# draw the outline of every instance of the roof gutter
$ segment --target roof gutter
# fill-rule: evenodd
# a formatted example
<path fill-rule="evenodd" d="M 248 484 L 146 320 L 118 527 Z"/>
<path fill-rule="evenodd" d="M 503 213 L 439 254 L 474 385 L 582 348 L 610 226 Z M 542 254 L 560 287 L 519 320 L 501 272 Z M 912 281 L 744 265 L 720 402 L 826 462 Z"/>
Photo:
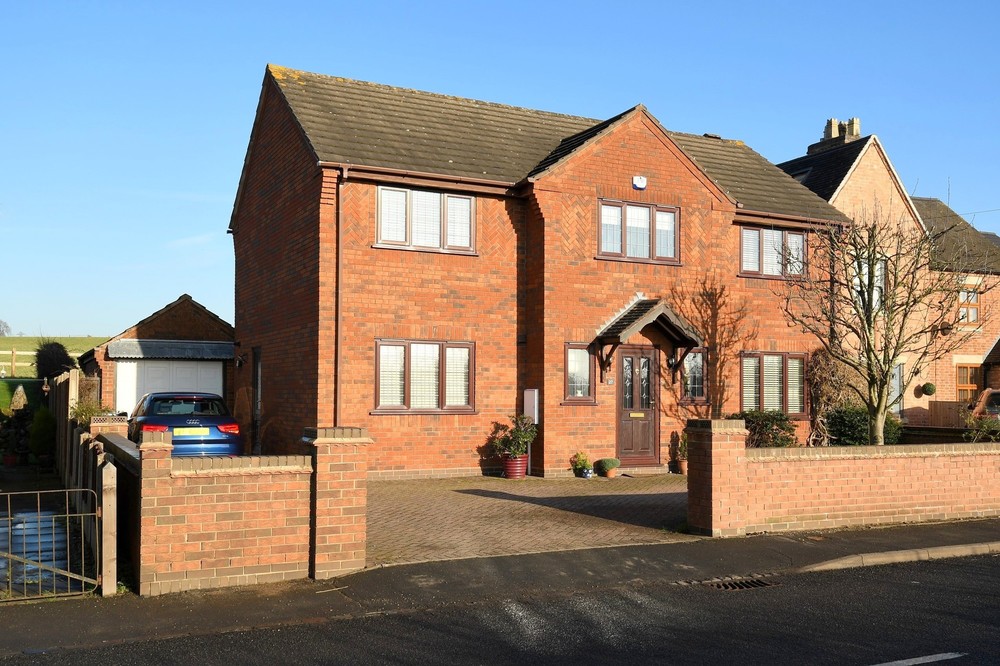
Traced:
<path fill-rule="evenodd" d="M 800 227 L 805 226 L 815 228 L 828 227 L 832 224 L 837 225 L 849 224 L 849 221 L 807 217 L 752 210 L 741 208 L 734 217 L 735 223 L 745 222 L 761 224 L 768 223 L 778 226 Z"/>
<path fill-rule="evenodd" d="M 357 178 L 366 178 L 386 182 L 421 185 L 438 186 L 451 186 L 457 189 L 497 194 L 506 194 L 514 184 L 513 182 L 451 175 L 427 172 L 333 162 L 320 160 L 316 164 L 322 168 L 338 168 L 346 179 L 348 170 Z"/>

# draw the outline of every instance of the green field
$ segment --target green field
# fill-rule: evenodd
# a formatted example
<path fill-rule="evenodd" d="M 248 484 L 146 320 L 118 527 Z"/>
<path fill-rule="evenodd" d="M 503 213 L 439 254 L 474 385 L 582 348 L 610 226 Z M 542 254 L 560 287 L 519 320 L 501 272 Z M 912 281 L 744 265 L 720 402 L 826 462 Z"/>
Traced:
<path fill-rule="evenodd" d="M 42 340 L 53 340 L 62 344 L 70 355 L 75 357 L 107 341 L 108 337 L 75 337 L 71 336 L 67 337 L 11 336 L 0 338 L 0 369 L 9 377 L 29 378 L 35 376 L 34 357 L 27 352 L 34 352 Z M 18 352 L 16 358 L 16 372 L 11 372 L 13 352 Z"/>

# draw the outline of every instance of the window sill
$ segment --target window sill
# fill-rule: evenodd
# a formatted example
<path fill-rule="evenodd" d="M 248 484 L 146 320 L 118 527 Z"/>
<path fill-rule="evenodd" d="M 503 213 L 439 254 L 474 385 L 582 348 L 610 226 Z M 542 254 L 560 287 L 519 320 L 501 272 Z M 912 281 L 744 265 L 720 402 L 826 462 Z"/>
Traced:
<path fill-rule="evenodd" d="M 594 399 L 590 400 L 571 400 L 567 399 L 559 403 L 560 406 L 597 406 L 598 402 Z"/>
<path fill-rule="evenodd" d="M 430 248 L 379 243 L 376 243 L 369 246 L 374 249 L 391 250 L 425 253 L 459 255 L 464 256 L 477 257 L 480 255 L 474 250 L 467 250 L 448 248 Z"/>
<path fill-rule="evenodd" d="M 686 406 L 707 406 L 711 404 L 707 398 L 681 398 L 678 402 L 678 404 Z"/>
<path fill-rule="evenodd" d="M 369 411 L 369 415 L 376 416 L 391 415 L 395 416 L 406 415 L 433 415 L 437 416 L 458 415 L 477 415 L 479 412 L 473 408 L 468 409 L 378 409 Z"/>
<path fill-rule="evenodd" d="M 668 266 L 681 266 L 680 260 L 657 259 L 657 260 L 633 257 L 600 255 L 594 257 L 595 260 L 614 262 L 646 264 Z"/>
<path fill-rule="evenodd" d="M 739 278 L 752 279 L 775 280 L 786 281 L 790 279 L 800 278 L 804 277 L 804 274 L 787 275 L 775 275 L 739 272 L 737 275 Z"/>

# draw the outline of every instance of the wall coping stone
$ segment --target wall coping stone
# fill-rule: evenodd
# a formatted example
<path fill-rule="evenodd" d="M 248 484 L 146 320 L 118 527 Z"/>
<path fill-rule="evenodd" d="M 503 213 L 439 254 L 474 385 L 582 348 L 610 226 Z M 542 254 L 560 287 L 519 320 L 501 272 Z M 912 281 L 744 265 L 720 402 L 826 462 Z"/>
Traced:
<path fill-rule="evenodd" d="M 746 432 L 745 422 L 741 419 L 688 419 L 686 423 L 686 428 L 693 430 L 704 430 L 714 432 L 730 431 L 734 432 Z"/>
<path fill-rule="evenodd" d="M 978 442 L 974 443 L 903 445 L 868 446 L 795 447 L 783 448 L 747 448 L 748 462 L 758 462 L 770 460 L 802 460 L 899 458 L 978 455 L 1000 455 L 1000 442 Z"/>

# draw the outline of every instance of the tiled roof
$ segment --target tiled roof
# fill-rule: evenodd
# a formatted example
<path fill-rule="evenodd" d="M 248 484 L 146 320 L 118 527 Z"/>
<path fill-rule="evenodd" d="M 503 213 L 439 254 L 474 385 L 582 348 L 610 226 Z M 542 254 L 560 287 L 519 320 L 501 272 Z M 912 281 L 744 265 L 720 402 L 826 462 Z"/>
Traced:
<path fill-rule="evenodd" d="M 794 177 L 824 200 L 829 201 L 843 182 L 865 148 L 873 137 L 867 136 L 847 143 L 839 147 L 828 149 L 812 155 L 807 155 L 784 162 L 777 165 L 783 171 Z M 805 177 L 797 177 L 802 173 Z"/>
<path fill-rule="evenodd" d="M 521 181 L 568 137 L 598 125 L 602 121 L 310 73 L 269 65 L 268 70 L 282 91 L 319 160 L 326 161 L 514 183 Z"/>
<path fill-rule="evenodd" d="M 602 121 L 316 74 L 270 65 L 268 71 L 281 90 L 319 160 L 331 162 L 486 180 L 515 184 L 554 165 L 628 114 L 644 107 L 635 107 L 613 118 Z M 723 140 L 670 132 L 669 136 L 722 188 L 749 210 L 807 218 L 845 220 L 844 216 L 740 141 Z"/>
<path fill-rule="evenodd" d="M 848 221 L 843 214 L 740 141 L 722 139 L 718 137 L 668 132 L 669 136 L 730 196 L 742 204 L 745 209 L 767 213 L 826 220 Z"/>
<path fill-rule="evenodd" d="M 609 341 L 624 343 L 632 336 L 651 323 L 656 323 L 666 335 L 680 345 L 699 346 L 702 342 L 697 332 L 666 303 L 658 299 L 642 299 L 636 301 L 598 333 L 597 339 L 602 342 Z"/>
<path fill-rule="evenodd" d="M 1000 273 L 1000 248 L 986 235 L 978 231 L 940 199 L 912 197 L 913 202 L 928 232 L 937 239 L 934 258 L 940 267 L 955 267 L 965 272 Z"/>

